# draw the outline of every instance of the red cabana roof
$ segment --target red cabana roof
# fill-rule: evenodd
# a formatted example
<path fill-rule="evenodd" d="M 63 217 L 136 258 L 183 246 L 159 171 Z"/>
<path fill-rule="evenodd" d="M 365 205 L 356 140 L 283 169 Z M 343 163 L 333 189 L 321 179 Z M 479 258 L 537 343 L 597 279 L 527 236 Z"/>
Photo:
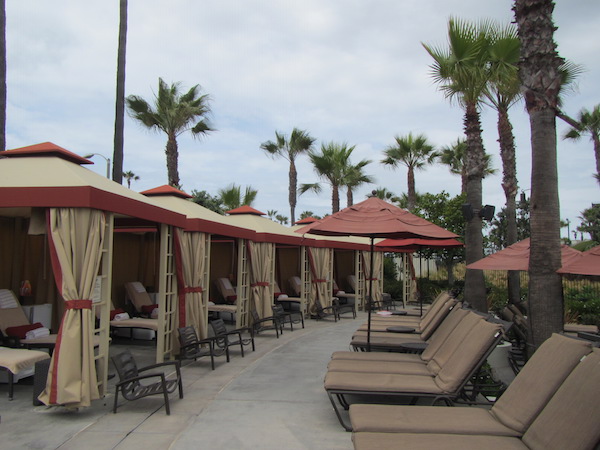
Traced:
<path fill-rule="evenodd" d="M 44 155 L 49 156 L 55 156 L 77 164 L 94 164 L 93 162 L 59 146 L 51 142 L 45 142 L 37 144 L 10 150 L 1 153 L 3 157 L 28 157 Z"/>
<path fill-rule="evenodd" d="M 249 214 L 262 216 L 266 215 L 266 214 L 255 209 L 247 205 L 242 205 L 244 206 L 227 211 L 226 214 L 234 215 L 237 214 Z"/>
<path fill-rule="evenodd" d="M 313 217 L 306 217 L 308 218 L 301 219 L 295 222 L 294 225 L 304 225 L 313 223 L 319 220 Z"/>
<path fill-rule="evenodd" d="M 187 199 L 188 198 L 193 198 L 192 196 L 172 186 L 168 185 L 163 185 L 161 186 L 140 192 L 142 194 L 148 196 L 156 196 L 167 195 L 174 196 Z"/>

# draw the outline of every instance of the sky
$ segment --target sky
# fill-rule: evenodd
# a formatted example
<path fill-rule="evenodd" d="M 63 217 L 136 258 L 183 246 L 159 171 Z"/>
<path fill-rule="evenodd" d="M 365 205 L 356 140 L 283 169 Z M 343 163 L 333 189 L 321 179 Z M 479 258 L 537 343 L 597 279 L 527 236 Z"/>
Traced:
<path fill-rule="evenodd" d="M 183 191 L 204 190 L 213 195 L 233 182 L 259 190 L 254 207 L 264 212 L 272 210 L 289 217 L 287 160 L 268 157 L 260 148 L 261 143 L 275 138 L 275 131 L 289 134 L 295 126 L 315 136 L 317 150 L 322 143 L 335 142 L 355 146 L 351 161 L 373 160 L 364 170 L 376 181 L 355 191 L 355 202 L 361 201 L 373 188 L 384 187 L 398 195 L 407 192 L 406 168 L 391 169 L 381 164 L 384 149 L 394 143 L 394 136 L 423 133 L 436 148 L 450 145 L 462 136 L 463 110 L 446 100 L 430 77 L 431 60 L 421 43 L 445 46 L 449 17 L 471 20 L 492 19 L 504 25 L 514 21 L 511 0 L 242 0 L 201 1 L 197 0 L 129 0 L 126 75 L 126 95 L 139 95 L 152 103 L 160 77 L 168 83 L 179 82 L 184 92 L 197 83 L 210 98 L 212 133 L 196 140 L 188 134 L 179 136 L 179 170 Z M 98 153 L 112 160 L 119 16 L 119 0 L 77 0 L 7 0 L 7 149 L 50 141 L 80 155 Z M 555 36 L 560 56 L 585 67 L 572 91 L 564 97 L 563 111 L 574 118 L 583 106 L 589 109 L 600 102 L 600 3 L 596 0 L 558 0 L 553 16 L 557 28 Z M 598 201 L 599 186 L 591 175 L 596 170 L 592 143 L 586 136 L 576 143 L 560 138 L 569 127 L 557 121 L 561 220 L 569 219 L 574 230 L 582 211 Z M 132 182 L 132 190 L 141 191 L 166 184 L 165 135 L 147 130 L 127 115 L 125 119 L 124 171 L 132 170 L 141 179 Z M 501 184 L 501 169 L 494 112 L 484 107 L 482 117 L 484 144 L 498 173 L 483 180 L 483 202 L 501 208 L 505 201 Z M 529 197 L 531 161 L 529 121 L 522 102 L 510 110 L 517 145 L 517 172 L 520 188 Z M 416 173 L 416 189 L 420 192 L 460 194 L 460 178 L 439 164 Z M 321 195 L 310 192 L 298 197 L 296 216 L 305 210 L 321 216 L 331 212 L 331 189 L 324 182 Z M 297 160 L 299 183 L 320 182 L 306 155 Z M 107 162 L 97 155 L 90 169 L 105 175 Z M 346 207 L 345 192 L 341 192 L 341 207 Z"/>

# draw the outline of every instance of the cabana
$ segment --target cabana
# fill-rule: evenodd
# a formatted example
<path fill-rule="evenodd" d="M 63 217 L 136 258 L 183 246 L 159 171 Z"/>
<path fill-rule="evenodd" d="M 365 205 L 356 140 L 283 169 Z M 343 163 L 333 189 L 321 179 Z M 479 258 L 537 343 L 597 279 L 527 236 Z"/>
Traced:
<path fill-rule="evenodd" d="M 255 234 L 253 230 L 230 225 L 223 216 L 191 201 L 191 196 L 167 185 L 141 192 L 156 203 L 166 208 L 187 215 L 186 228 L 176 230 L 175 249 L 178 286 L 178 327 L 195 326 L 201 339 L 207 338 L 208 313 L 211 309 L 209 305 L 211 278 L 211 257 L 213 253 L 221 258 L 230 251 L 212 251 L 212 243 L 217 248 L 220 242 L 229 245 L 235 245 L 239 248 L 244 248 L 247 240 L 253 238 Z M 235 313 L 237 329 L 247 323 L 248 307 L 248 295 L 244 295 L 249 289 L 238 286 L 239 295 L 236 301 L 236 305 L 228 310 Z M 246 279 L 244 264 L 238 261 L 238 280 Z M 212 310 L 219 311 L 219 305 L 215 305 Z"/>
<path fill-rule="evenodd" d="M 45 403 L 75 406 L 89 406 L 91 401 L 105 395 L 107 377 L 114 232 L 120 228 L 154 227 L 159 238 L 157 301 L 159 305 L 157 347 L 157 363 L 172 353 L 176 298 L 173 251 L 173 229 L 185 227 L 185 216 L 155 205 L 147 198 L 82 167 L 90 161 L 52 143 L 47 142 L 3 152 L 0 159 L 0 239 L 2 243 L 0 279 L 0 286 L 17 292 L 21 280 L 30 279 L 36 301 L 53 301 L 56 318 L 60 318 L 59 334 L 50 367 L 46 389 L 39 398 Z M 92 295 L 98 279 L 101 295 Z M 92 341 L 95 334 L 100 344 L 94 349 Z"/>

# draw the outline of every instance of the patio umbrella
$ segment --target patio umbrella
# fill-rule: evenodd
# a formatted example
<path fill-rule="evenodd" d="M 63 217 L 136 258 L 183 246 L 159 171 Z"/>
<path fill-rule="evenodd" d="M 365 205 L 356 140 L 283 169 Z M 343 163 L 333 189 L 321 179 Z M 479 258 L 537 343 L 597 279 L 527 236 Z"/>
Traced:
<path fill-rule="evenodd" d="M 379 238 L 406 239 L 414 238 L 445 239 L 456 238 L 456 235 L 426 220 L 373 196 L 365 200 L 297 230 L 298 233 L 306 233 L 333 236 L 361 236 L 370 238 L 370 248 L 371 256 L 370 261 L 371 269 L 369 273 L 373 274 L 373 254 L 375 250 L 374 239 Z M 369 281 L 367 349 L 370 352 L 370 340 L 372 297 L 372 275 Z"/>
<path fill-rule="evenodd" d="M 494 270 L 504 270 L 527 271 L 529 267 L 530 239 L 528 238 L 509 246 L 504 249 L 470 264 L 466 266 L 469 269 Z M 566 245 L 561 245 L 561 258 L 563 267 L 572 260 L 579 257 L 582 253 Z"/>
<path fill-rule="evenodd" d="M 600 246 L 597 246 L 578 255 L 578 256 L 571 258 L 565 262 L 563 259 L 563 266 L 556 272 L 563 274 L 575 274 L 593 276 L 600 276 Z"/>

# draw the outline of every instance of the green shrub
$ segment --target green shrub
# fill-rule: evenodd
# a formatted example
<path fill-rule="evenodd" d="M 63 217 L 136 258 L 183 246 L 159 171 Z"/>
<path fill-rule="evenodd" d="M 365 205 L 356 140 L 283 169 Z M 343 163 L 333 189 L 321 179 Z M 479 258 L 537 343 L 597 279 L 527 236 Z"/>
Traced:
<path fill-rule="evenodd" d="M 574 287 L 566 289 L 564 293 L 565 307 L 566 316 L 576 318 L 579 323 L 596 325 L 600 324 L 600 293 L 591 286 L 584 286 L 582 287 Z"/>

